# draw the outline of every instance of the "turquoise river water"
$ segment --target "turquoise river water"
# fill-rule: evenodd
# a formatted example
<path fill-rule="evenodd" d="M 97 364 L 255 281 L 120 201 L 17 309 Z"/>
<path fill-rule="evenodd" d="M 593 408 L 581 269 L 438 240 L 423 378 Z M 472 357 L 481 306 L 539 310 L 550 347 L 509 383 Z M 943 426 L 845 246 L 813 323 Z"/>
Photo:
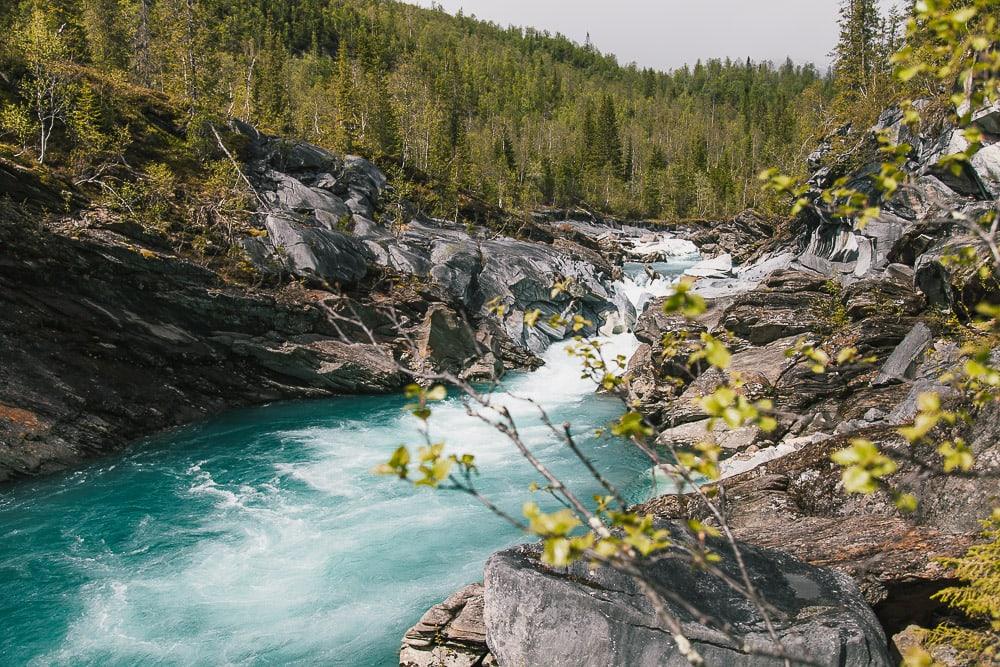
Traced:
<path fill-rule="evenodd" d="M 275 405 L 237 412 L 145 442 L 119 457 L 102 460 L 76 471 L 16 485 L 0 493 L 0 665 L 210 665 L 279 664 L 396 665 L 401 635 L 426 609 L 466 583 L 481 580 L 483 564 L 491 552 L 526 539 L 466 495 L 411 487 L 370 473 L 400 444 L 418 444 L 417 420 L 405 411 L 402 396 L 347 398 Z M 600 490 L 583 467 L 538 419 L 536 409 L 517 396 L 531 396 L 550 410 L 555 422 L 570 421 L 588 456 L 637 501 L 648 493 L 648 461 L 625 443 L 592 433 L 622 413 L 620 401 L 595 394 L 561 344 L 548 350 L 545 366 L 534 373 L 509 376 L 497 398 L 511 408 L 532 451 L 587 499 Z M 431 433 L 455 451 L 475 453 L 482 471 L 478 487 L 504 508 L 519 515 L 531 482 L 542 480 L 501 434 L 469 417 L 454 396 L 435 407 Z M 628 354 L 636 343 L 630 333 L 611 338 L 612 347 Z"/>

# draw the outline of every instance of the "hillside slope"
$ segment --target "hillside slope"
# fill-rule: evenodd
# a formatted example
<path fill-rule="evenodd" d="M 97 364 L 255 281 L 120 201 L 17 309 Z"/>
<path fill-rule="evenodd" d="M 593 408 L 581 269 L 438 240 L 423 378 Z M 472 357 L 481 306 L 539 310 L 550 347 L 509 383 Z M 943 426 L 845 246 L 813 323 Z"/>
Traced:
<path fill-rule="evenodd" d="M 592 47 L 531 29 L 507 28 L 393 1 L 159 0 L 145 4 L 103 0 L 63 0 L 58 3 L 23 3 L 0 20 L 13 37 L 0 59 L 0 99 L 16 103 L 0 117 L 0 134 L 40 152 L 25 87 L 54 76 L 62 100 L 49 143 L 51 161 L 66 159 L 76 145 L 92 149 L 95 129 L 113 137 L 121 105 L 79 76 L 78 65 L 88 66 L 112 80 L 160 92 L 188 111 L 181 125 L 194 134 L 207 116 L 233 116 L 275 134 L 295 136 L 337 152 L 360 154 L 404 175 L 414 170 L 432 177 L 426 212 L 452 217 L 464 191 L 507 209 L 554 203 L 565 206 L 583 202 L 609 212 L 650 217 L 717 216 L 767 204 L 756 185 L 757 171 L 772 164 L 795 171 L 830 95 L 830 82 L 809 65 L 712 61 L 666 73 L 621 64 Z"/>

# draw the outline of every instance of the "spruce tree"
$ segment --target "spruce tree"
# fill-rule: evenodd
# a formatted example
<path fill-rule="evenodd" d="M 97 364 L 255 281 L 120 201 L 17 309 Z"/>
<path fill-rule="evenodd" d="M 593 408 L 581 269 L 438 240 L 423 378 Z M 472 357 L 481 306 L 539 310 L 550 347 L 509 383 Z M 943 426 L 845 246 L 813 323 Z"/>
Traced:
<path fill-rule="evenodd" d="M 833 54 L 834 58 L 834 71 L 838 89 L 845 100 L 849 102 L 867 97 L 871 89 L 873 76 L 879 64 L 877 60 L 880 17 L 876 0 L 842 0 L 839 21 L 840 30 L 839 39 Z"/>
<path fill-rule="evenodd" d="M 613 172 L 617 174 L 621 173 L 622 165 L 622 149 L 617 116 L 612 95 L 604 95 L 597 123 L 597 134 L 599 162 L 600 166 L 610 165 Z"/>
<path fill-rule="evenodd" d="M 354 87 L 352 71 L 347 52 L 347 45 L 342 41 L 338 48 L 335 91 L 336 96 L 337 114 L 335 136 L 334 140 L 337 148 L 345 152 L 353 152 L 356 133 Z"/>

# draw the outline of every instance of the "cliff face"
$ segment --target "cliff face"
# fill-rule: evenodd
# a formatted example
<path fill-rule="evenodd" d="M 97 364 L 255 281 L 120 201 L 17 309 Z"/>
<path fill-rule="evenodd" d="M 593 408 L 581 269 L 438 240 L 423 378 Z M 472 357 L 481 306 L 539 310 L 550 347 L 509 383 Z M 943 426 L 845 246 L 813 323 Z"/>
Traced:
<path fill-rule="evenodd" d="M 378 392 L 397 388 L 404 382 L 387 348 L 341 343 L 319 304 L 330 295 L 302 290 L 266 291 L 226 286 L 216 274 L 177 257 L 139 248 L 128 238 L 104 229 L 39 230 L 28 240 L 9 243 L 0 261 L 0 448 L 0 480 L 59 469 L 94 454 L 110 451 L 137 437 L 235 406 L 339 392 Z"/>

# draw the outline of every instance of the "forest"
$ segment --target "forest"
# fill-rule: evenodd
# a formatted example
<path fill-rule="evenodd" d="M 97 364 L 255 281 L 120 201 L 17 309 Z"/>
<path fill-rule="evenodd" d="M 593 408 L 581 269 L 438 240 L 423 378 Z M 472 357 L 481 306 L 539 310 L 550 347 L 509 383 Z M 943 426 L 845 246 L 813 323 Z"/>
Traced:
<path fill-rule="evenodd" d="M 295 136 L 336 151 L 361 154 L 403 180 L 430 184 L 425 198 L 432 214 L 451 218 L 464 198 L 473 197 L 510 212 L 544 205 L 579 206 L 622 216 L 667 219 L 722 217 L 748 208 L 769 209 L 756 177 L 762 168 L 773 166 L 799 176 L 834 97 L 833 77 L 809 64 L 708 60 L 667 73 L 622 63 L 587 43 L 580 45 L 559 34 L 499 25 L 388 0 L 57 0 L 8 0 L 12 10 L 2 12 L 3 29 L 12 36 L 0 55 L 0 129 L 5 139 L 45 161 L 79 161 L 85 152 L 112 151 L 124 141 L 121 99 L 141 91 L 154 90 L 184 112 L 186 129 L 194 142 L 208 118 L 238 118 L 271 133 Z M 872 31 L 886 27 L 877 16 Z"/>

